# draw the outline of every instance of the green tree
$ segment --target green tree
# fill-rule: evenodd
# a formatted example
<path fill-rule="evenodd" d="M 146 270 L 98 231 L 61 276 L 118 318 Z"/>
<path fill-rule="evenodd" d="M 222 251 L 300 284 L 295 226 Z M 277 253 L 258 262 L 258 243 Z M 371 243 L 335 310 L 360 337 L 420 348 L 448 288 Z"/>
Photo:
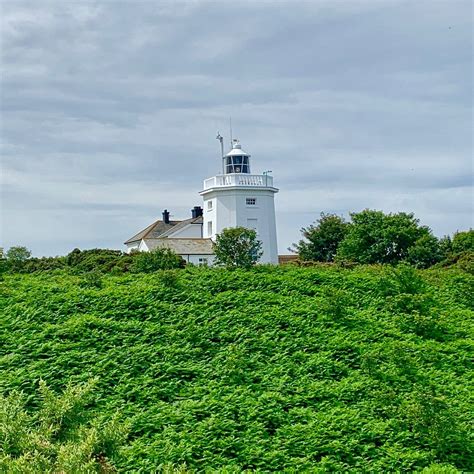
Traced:
<path fill-rule="evenodd" d="M 185 261 L 172 250 L 164 248 L 157 248 L 149 252 L 140 252 L 133 255 L 134 262 L 132 266 L 132 271 L 137 272 L 151 273 L 160 270 L 167 270 L 185 267 Z"/>
<path fill-rule="evenodd" d="M 419 266 L 426 266 L 434 262 L 439 256 L 431 231 L 428 227 L 419 225 L 419 220 L 411 213 L 385 214 L 381 211 L 367 209 L 361 212 L 351 214 L 352 223 L 346 236 L 339 246 L 337 253 L 337 261 L 350 261 L 365 264 L 381 263 L 386 264 L 395 264 L 404 260 L 411 260 Z M 410 256 L 409 249 L 415 247 Z M 434 252 L 434 257 L 430 258 L 430 252 Z"/>
<path fill-rule="evenodd" d="M 11 272 L 21 272 L 24 268 L 28 259 L 31 257 L 31 253 L 26 247 L 22 246 L 15 246 L 10 248 L 6 253 L 6 262 L 8 267 Z"/>
<path fill-rule="evenodd" d="M 456 253 L 467 252 L 474 252 L 474 230 L 470 229 L 469 231 L 456 232 L 453 237 L 452 242 L 452 252 Z"/>
<path fill-rule="evenodd" d="M 418 268 L 427 268 L 439 262 L 443 256 L 440 247 L 440 241 L 435 236 L 430 233 L 426 233 L 416 240 L 414 244 L 408 248 L 407 257 L 407 261 Z"/>
<path fill-rule="evenodd" d="M 107 421 L 96 419 L 91 422 L 85 422 L 87 412 L 84 408 L 89 401 L 97 380 L 92 378 L 88 383 L 75 386 L 69 385 L 62 394 L 57 395 L 41 381 L 39 388 L 40 407 L 35 413 L 29 413 L 26 408 L 26 397 L 23 393 L 15 391 L 6 396 L 0 398 L 0 472 L 29 474 L 52 473 L 76 473 L 115 472 L 112 461 L 118 452 L 118 448 L 125 438 L 126 428 L 118 422 L 117 417 Z"/>
<path fill-rule="evenodd" d="M 441 259 L 445 259 L 451 254 L 452 250 L 452 241 L 451 236 L 447 235 L 439 239 L 439 248 Z"/>
<path fill-rule="evenodd" d="M 257 263 L 260 258 L 263 254 L 261 241 L 258 240 L 255 230 L 249 229 L 243 227 L 227 228 L 217 235 L 213 248 L 216 257 L 214 262 L 219 265 L 223 265 L 227 267 L 237 267 L 248 268 Z"/>
<path fill-rule="evenodd" d="M 300 259 L 308 261 L 309 260 L 328 262 L 333 261 L 340 243 L 347 234 L 350 224 L 346 222 L 343 218 L 334 214 L 326 214 L 322 212 L 314 224 L 300 230 L 304 238 L 297 243 L 293 245 L 292 251 L 298 252 Z"/>

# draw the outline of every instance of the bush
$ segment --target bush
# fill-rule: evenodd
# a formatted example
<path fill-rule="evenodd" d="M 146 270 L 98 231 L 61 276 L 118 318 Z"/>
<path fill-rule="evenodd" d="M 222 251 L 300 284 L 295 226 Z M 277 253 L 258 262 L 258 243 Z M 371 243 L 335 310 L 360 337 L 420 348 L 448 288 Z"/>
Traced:
<path fill-rule="evenodd" d="M 350 224 L 346 222 L 343 218 L 334 214 L 329 214 L 321 213 L 320 218 L 313 224 L 306 228 L 302 228 L 301 231 L 304 239 L 295 244 L 288 250 L 297 252 L 301 260 L 306 261 L 314 261 L 329 262 L 333 261 L 340 243 L 347 234 Z"/>
<path fill-rule="evenodd" d="M 415 433 L 422 443 L 432 449 L 439 460 L 456 462 L 460 458 L 469 459 L 473 454 L 472 445 L 469 441 L 469 435 L 463 430 L 447 400 L 443 397 L 436 394 L 431 386 L 417 388 L 411 396 L 402 406 L 402 415 L 407 422 L 411 430 Z"/>
<path fill-rule="evenodd" d="M 10 272 L 21 272 L 24 270 L 26 263 L 31 256 L 31 252 L 27 248 L 23 246 L 15 246 L 10 248 L 6 253 L 6 265 Z"/>
<path fill-rule="evenodd" d="M 255 230 L 242 227 L 224 229 L 221 233 L 217 235 L 213 248 L 215 253 L 215 264 L 230 267 L 234 267 L 249 268 L 256 264 L 262 255 L 262 243 L 257 239 L 257 235 Z"/>
<path fill-rule="evenodd" d="M 141 252 L 133 255 L 133 265 L 131 268 L 132 271 L 138 273 L 148 273 L 160 270 L 167 270 L 181 268 L 185 267 L 185 261 L 178 255 L 170 249 L 158 248 L 149 252 Z"/>
<path fill-rule="evenodd" d="M 100 272 L 94 271 L 85 274 L 79 284 L 80 288 L 95 288 L 99 289 L 103 287 L 103 283 L 102 278 Z"/>
<path fill-rule="evenodd" d="M 80 250 L 76 248 L 66 256 L 66 262 L 68 266 L 78 272 L 83 272 L 98 271 L 104 273 L 109 273 L 113 268 L 118 267 L 125 271 L 129 269 L 133 261 L 133 257 L 130 255 L 118 250 L 100 249 Z"/>
<path fill-rule="evenodd" d="M 452 241 L 452 252 L 455 253 L 470 252 L 474 252 L 474 230 L 470 229 L 469 231 L 457 232 L 454 235 Z"/>
<path fill-rule="evenodd" d="M 419 225 L 419 220 L 414 215 L 401 212 L 396 214 L 385 214 L 381 211 L 367 210 L 351 214 L 352 222 L 347 235 L 338 247 L 336 259 L 340 261 L 350 261 L 365 264 L 396 264 L 404 260 L 410 260 L 418 266 L 425 267 L 439 260 L 439 252 L 437 248 L 437 241 L 432 235 L 428 227 Z"/>
<path fill-rule="evenodd" d="M 39 389 L 40 406 L 33 415 L 26 410 L 26 398 L 21 392 L 15 391 L 6 396 L 0 398 L 0 471 L 11 473 L 71 473 L 114 472 L 112 461 L 117 455 L 117 449 L 124 440 L 126 431 L 125 427 L 119 424 L 117 417 L 107 421 L 96 419 L 86 424 L 86 407 L 97 380 L 92 379 L 87 383 L 75 386 L 68 385 L 62 395 L 56 395 L 44 382 L 40 382 Z"/>
<path fill-rule="evenodd" d="M 427 268 L 439 262 L 442 258 L 439 241 L 436 237 L 428 233 L 426 233 L 416 240 L 412 246 L 408 247 L 406 260 L 417 268 Z"/>
<path fill-rule="evenodd" d="M 94 392 L 98 404 L 85 411 L 84 429 L 89 428 L 89 412 L 95 418 L 113 419 L 117 410 L 131 424 L 129 440 L 113 462 L 118 472 L 161 472 L 184 464 L 192 472 L 417 472 L 434 463 L 451 465 L 464 472 L 472 471 L 472 399 L 472 276 L 456 269 L 418 270 L 405 264 L 398 267 L 360 267 L 348 270 L 332 265 L 321 264 L 307 268 L 260 265 L 251 269 L 194 268 L 104 278 L 104 288 L 99 291 L 78 287 L 78 276 L 66 274 L 14 275 L 0 284 L 0 309 L 2 317 L 0 386 L 8 393 L 21 386 L 31 411 L 40 404 L 35 382 L 41 378 L 57 391 L 69 381 L 98 375 L 101 379 Z M 430 335 L 438 313 L 446 337 L 441 343 Z M 429 383 L 443 403 L 431 400 L 417 402 Z M 442 410 L 441 417 L 429 426 L 431 413 Z M 442 434 L 449 417 L 455 429 Z M 82 472 L 64 469 L 56 472 Z M 464 444 L 458 445 L 461 432 Z"/>
<path fill-rule="evenodd" d="M 66 257 L 42 257 L 40 258 L 31 258 L 26 261 L 23 269 L 23 273 L 29 273 L 49 271 L 53 270 L 62 269 L 66 267 Z"/>

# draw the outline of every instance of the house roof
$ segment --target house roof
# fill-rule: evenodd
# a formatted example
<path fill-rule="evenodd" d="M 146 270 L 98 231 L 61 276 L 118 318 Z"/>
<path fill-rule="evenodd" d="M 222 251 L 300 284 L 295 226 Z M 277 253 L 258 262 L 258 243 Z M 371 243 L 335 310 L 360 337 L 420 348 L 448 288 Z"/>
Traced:
<path fill-rule="evenodd" d="M 150 251 L 159 248 L 166 248 L 171 250 L 180 255 L 214 255 L 213 248 L 212 239 L 190 238 L 161 238 L 157 239 L 145 239 L 145 242 Z"/>
<path fill-rule="evenodd" d="M 125 244 L 127 244 L 139 241 L 149 238 L 154 239 L 162 237 L 165 234 L 169 234 L 171 230 L 175 231 L 186 226 L 187 224 L 194 223 L 202 223 L 202 217 L 198 217 L 196 218 L 192 218 L 181 221 L 171 221 L 167 224 L 161 220 L 156 221 L 132 237 L 125 241 Z"/>
<path fill-rule="evenodd" d="M 160 235 L 159 238 L 169 237 L 171 235 L 186 227 L 187 225 L 192 224 L 202 224 L 203 222 L 203 218 L 201 217 L 196 217 L 198 218 L 193 218 L 185 220 L 182 221 L 177 224 Z"/>

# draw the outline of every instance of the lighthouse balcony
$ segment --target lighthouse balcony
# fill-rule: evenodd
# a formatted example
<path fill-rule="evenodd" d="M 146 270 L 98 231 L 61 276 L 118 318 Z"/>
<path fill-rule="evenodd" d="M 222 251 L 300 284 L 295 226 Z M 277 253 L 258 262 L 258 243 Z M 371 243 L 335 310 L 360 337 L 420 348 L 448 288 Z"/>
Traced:
<path fill-rule="evenodd" d="M 204 190 L 219 187 L 246 186 L 259 187 L 273 187 L 273 176 L 263 175 L 239 174 L 233 174 L 219 175 L 209 178 L 204 181 Z"/>

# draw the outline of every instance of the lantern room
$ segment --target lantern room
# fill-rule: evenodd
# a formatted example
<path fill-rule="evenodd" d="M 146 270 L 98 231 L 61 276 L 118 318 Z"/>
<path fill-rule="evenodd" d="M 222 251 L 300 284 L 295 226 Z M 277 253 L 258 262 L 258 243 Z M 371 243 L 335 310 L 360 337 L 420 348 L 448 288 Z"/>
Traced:
<path fill-rule="evenodd" d="M 241 173 L 250 174 L 250 160 L 249 162 L 250 155 L 243 151 L 241 146 L 238 140 L 234 140 L 232 149 L 230 152 L 223 156 L 223 169 L 225 174 Z"/>

